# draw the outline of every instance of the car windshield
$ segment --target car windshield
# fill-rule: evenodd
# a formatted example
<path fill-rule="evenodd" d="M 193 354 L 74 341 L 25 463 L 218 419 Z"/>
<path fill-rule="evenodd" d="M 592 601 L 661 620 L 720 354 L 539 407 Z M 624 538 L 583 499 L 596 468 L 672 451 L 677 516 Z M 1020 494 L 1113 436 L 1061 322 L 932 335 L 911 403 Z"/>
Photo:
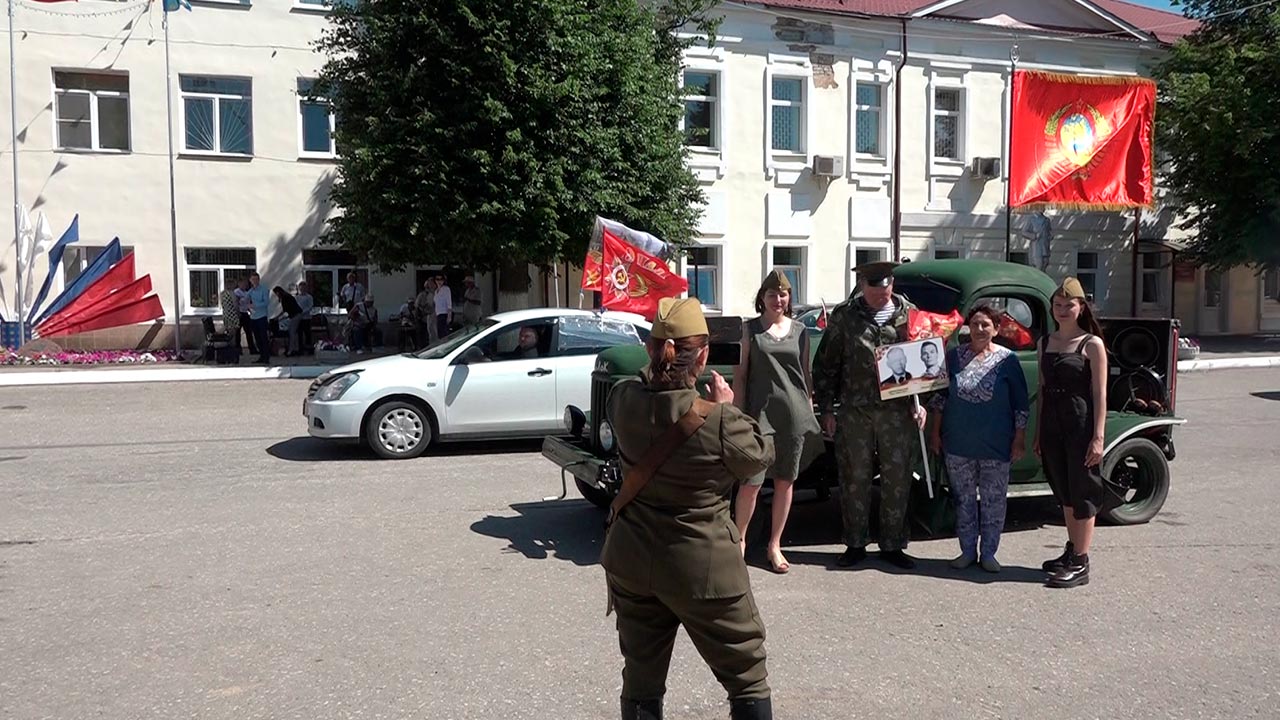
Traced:
<path fill-rule="evenodd" d="M 894 290 L 908 299 L 919 308 L 927 312 L 947 314 L 959 309 L 960 291 L 931 279 L 923 278 L 914 278 L 909 280 L 903 279 L 896 279 L 894 285 Z"/>
<path fill-rule="evenodd" d="M 415 355 L 421 359 L 442 359 L 475 337 L 497 324 L 492 318 L 481 320 L 478 324 L 466 326 L 450 334 L 437 344 Z"/>

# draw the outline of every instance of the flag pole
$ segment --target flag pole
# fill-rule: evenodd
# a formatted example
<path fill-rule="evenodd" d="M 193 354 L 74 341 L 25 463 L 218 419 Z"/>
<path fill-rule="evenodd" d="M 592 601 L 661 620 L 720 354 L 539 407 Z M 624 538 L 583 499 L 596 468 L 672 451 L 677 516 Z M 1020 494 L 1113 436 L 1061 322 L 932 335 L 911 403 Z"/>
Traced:
<path fill-rule="evenodd" d="M 1011 64 L 1010 69 L 1008 92 L 1009 99 L 1008 124 L 1008 138 L 1006 144 L 1005 162 L 1006 192 L 1006 217 L 1005 260 L 1009 260 L 1011 253 L 1012 221 L 1012 179 L 1011 168 L 1013 137 L 1014 117 L 1015 112 L 1014 103 L 1014 81 L 1019 58 L 1018 44 L 1011 45 L 1009 56 Z"/>
<path fill-rule="evenodd" d="M 8 38 L 10 58 L 10 70 L 9 77 L 11 89 L 11 143 L 14 203 L 14 228 L 16 265 L 16 317 L 18 332 L 18 345 L 22 346 L 26 342 L 25 323 L 23 261 L 21 250 L 21 213 L 19 187 L 18 132 L 16 74 L 16 57 L 14 23 L 14 0 L 7 0 L 8 26 Z"/>
<path fill-rule="evenodd" d="M 168 158 L 171 246 L 173 281 L 172 285 L 175 322 L 174 329 L 174 348 L 176 355 L 181 356 L 182 349 L 181 338 L 181 311 L 179 285 L 179 269 L 176 215 L 176 188 L 174 159 L 172 97 L 169 28 L 169 12 L 166 6 L 162 4 L 166 78 L 166 116 L 168 135 Z"/>

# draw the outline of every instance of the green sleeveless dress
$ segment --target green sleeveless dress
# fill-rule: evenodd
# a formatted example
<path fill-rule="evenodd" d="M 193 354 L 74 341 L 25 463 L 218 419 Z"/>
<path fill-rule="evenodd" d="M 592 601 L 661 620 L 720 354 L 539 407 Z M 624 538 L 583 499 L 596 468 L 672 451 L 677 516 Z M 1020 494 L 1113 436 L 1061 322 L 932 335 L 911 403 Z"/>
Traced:
<path fill-rule="evenodd" d="M 822 436 L 804 374 L 802 360 L 809 357 L 809 339 L 805 325 L 793 319 L 788 334 L 781 338 L 770 335 L 760 317 L 748 322 L 749 350 L 746 408 L 748 414 L 757 420 L 764 434 L 773 436 L 776 455 L 775 464 L 765 473 L 752 480 L 753 484 L 762 484 L 765 478 L 795 479 L 823 450 Z"/>

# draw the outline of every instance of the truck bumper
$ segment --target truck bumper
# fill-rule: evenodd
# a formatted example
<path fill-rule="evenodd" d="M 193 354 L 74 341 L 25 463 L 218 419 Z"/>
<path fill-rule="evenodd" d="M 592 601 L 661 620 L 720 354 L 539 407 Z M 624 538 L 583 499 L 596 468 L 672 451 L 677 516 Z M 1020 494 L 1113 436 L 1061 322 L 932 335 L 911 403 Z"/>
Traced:
<path fill-rule="evenodd" d="M 601 471 L 608 462 L 588 450 L 580 443 L 556 437 L 546 437 L 543 443 L 542 455 L 554 464 L 561 468 L 562 473 L 572 474 L 576 479 L 590 486 L 600 488 Z"/>

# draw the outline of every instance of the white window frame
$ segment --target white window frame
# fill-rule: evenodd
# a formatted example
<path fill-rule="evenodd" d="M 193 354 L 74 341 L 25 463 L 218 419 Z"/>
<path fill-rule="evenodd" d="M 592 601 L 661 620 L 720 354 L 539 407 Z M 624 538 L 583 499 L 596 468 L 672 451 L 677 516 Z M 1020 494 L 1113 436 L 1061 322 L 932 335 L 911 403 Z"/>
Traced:
<path fill-rule="evenodd" d="M 311 12 L 323 14 L 328 14 L 332 8 L 332 0 L 324 0 L 320 3 L 312 2 L 306 2 L 303 0 L 293 0 L 293 10 L 305 12 Z"/>
<path fill-rule="evenodd" d="M 253 80 L 251 76 L 242 76 L 198 73 L 181 73 L 178 78 L 181 107 L 181 123 L 182 155 L 243 159 L 255 157 L 256 149 L 256 130 L 254 121 Z M 249 100 L 249 116 L 250 149 L 248 153 L 224 152 L 220 150 L 222 129 L 221 125 L 220 104 L 223 99 L 230 100 Z M 187 104 L 190 99 L 209 99 L 214 101 L 213 119 L 214 123 L 214 150 L 194 149 L 187 147 L 187 132 L 186 128 L 188 108 Z M 249 81 L 249 95 L 237 95 L 221 93 L 189 92 L 181 91 L 181 79 L 186 77 L 215 78 Z"/>
<path fill-rule="evenodd" d="M 1135 290 L 1138 294 L 1140 306 L 1146 309 L 1156 309 L 1165 306 L 1168 285 L 1166 272 L 1170 268 L 1160 267 L 1165 253 L 1156 252 L 1152 253 L 1139 253 L 1140 258 L 1139 273 L 1139 286 Z M 1157 293 L 1157 298 L 1155 302 L 1149 302 L 1144 300 L 1141 293 L 1147 275 L 1152 275 L 1156 277 L 1155 285 Z M 1145 264 L 1148 256 L 1155 258 L 1158 265 L 1154 268 L 1147 268 Z"/>
<path fill-rule="evenodd" d="M 682 95 L 682 101 L 687 102 L 691 101 L 706 103 L 711 106 L 710 131 L 713 140 L 711 144 L 705 145 L 695 145 L 686 143 L 685 147 L 692 152 L 718 153 L 723 139 L 720 129 L 720 119 L 722 115 L 722 83 L 719 70 L 710 70 L 694 67 L 685 67 L 682 71 L 682 87 L 685 83 L 685 76 L 690 73 L 710 76 L 714 79 L 715 95 Z M 679 125 L 682 132 L 686 130 L 684 115 Z"/>
<path fill-rule="evenodd" d="M 884 260 L 893 260 L 891 242 L 880 240 L 853 239 L 848 244 L 846 263 L 847 267 L 845 297 L 850 296 L 858 290 L 858 283 L 853 269 L 857 266 L 857 253 L 861 250 L 874 250 L 881 251 Z M 836 299 L 837 303 L 843 299 Z"/>
<path fill-rule="evenodd" d="M 714 288 L 719 305 L 702 305 L 704 312 L 717 315 L 722 313 L 725 305 L 726 247 L 722 241 L 712 240 L 703 238 L 694 242 L 692 247 L 699 247 L 713 250 L 716 254 L 716 274 Z M 687 255 L 682 255 L 679 260 L 679 269 L 680 277 L 687 278 L 687 271 L 695 266 L 689 262 Z M 692 284 L 686 293 L 686 297 L 694 297 Z M 705 264 L 700 267 L 710 267 Z"/>
<path fill-rule="evenodd" d="M 791 55 L 770 53 L 765 71 L 764 96 L 764 138 L 763 145 L 766 179 L 777 179 L 780 185 L 791 185 L 798 181 L 800 176 L 808 166 L 813 141 L 815 137 L 813 104 L 814 90 L 812 65 L 807 55 Z M 800 79 L 802 83 L 801 153 L 773 149 L 772 125 L 773 107 L 784 101 L 774 101 L 772 97 L 772 84 L 775 77 Z"/>
<path fill-rule="evenodd" d="M 801 250 L 801 262 L 798 267 L 801 286 L 798 291 L 793 287 L 792 294 L 792 301 L 793 305 L 812 303 L 814 280 L 812 272 L 813 243 L 804 241 L 766 241 L 764 251 L 763 266 L 760 278 L 761 283 L 775 267 L 773 260 L 775 249 L 780 248 L 797 249 Z M 796 267 L 790 265 L 781 267 Z"/>
<path fill-rule="evenodd" d="M 685 145 L 687 164 L 701 182 L 709 183 L 724 177 L 727 171 L 727 151 L 729 147 L 730 115 L 726 103 L 730 76 L 723 47 L 707 48 L 704 43 L 684 50 L 681 77 L 682 86 L 684 70 L 716 75 L 718 95 L 716 99 L 713 132 L 716 138 L 716 147 L 705 147 Z M 680 129 L 683 134 L 684 126 L 682 110 Z"/>
<path fill-rule="evenodd" d="M 851 131 L 851 154 L 858 160 L 866 160 L 885 161 L 888 155 L 888 121 L 890 110 L 888 99 L 891 87 L 890 83 L 870 78 L 864 79 L 855 75 L 852 91 L 852 110 L 850 119 Z M 871 112 L 877 114 L 879 126 L 877 140 L 879 152 L 872 153 L 860 152 L 857 147 L 858 124 L 857 120 L 859 112 Z M 859 85 L 876 88 L 880 95 L 880 107 L 875 107 L 859 103 L 857 98 Z"/>
<path fill-rule="evenodd" d="M 308 101 L 302 92 L 295 86 L 297 117 L 298 147 L 298 158 L 303 159 L 332 160 L 337 158 L 336 139 L 334 135 L 336 128 L 336 119 L 331 103 L 329 107 L 328 119 L 330 151 L 326 152 L 309 151 L 305 149 L 305 134 L 303 106 Z M 298 82 L 305 81 L 314 82 L 315 78 L 298 77 Z"/>
<path fill-rule="evenodd" d="M 198 308 L 193 306 L 191 294 L 190 272 L 195 271 L 212 271 L 216 273 L 218 280 L 218 287 L 217 296 L 221 298 L 221 293 L 226 290 L 225 283 L 225 270 L 245 270 L 251 273 L 257 271 L 257 248 L 244 246 L 222 247 L 203 245 L 184 246 L 181 247 L 183 262 L 182 300 L 185 314 L 193 316 L 219 316 L 223 313 L 220 304 L 216 303 L 213 307 Z M 254 265 L 227 264 L 223 265 L 218 264 L 188 263 L 186 259 L 186 249 L 248 250 L 253 252 L 255 261 Z"/>
<path fill-rule="evenodd" d="M 964 247 L 951 244 L 941 244 L 935 243 L 931 251 L 931 257 L 934 259 L 964 259 L 967 255 Z M 940 253 L 945 253 L 949 256 L 945 258 L 939 257 Z M 952 258 L 951 253 L 956 253 Z"/>
<path fill-rule="evenodd" d="M 1078 248 L 1073 251 L 1072 260 L 1074 275 L 1077 279 L 1086 274 L 1094 276 L 1094 296 L 1091 301 L 1096 309 L 1104 308 L 1107 297 L 1106 274 L 1106 254 L 1096 249 Z M 1082 268 L 1080 262 L 1082 254 L 1092 254 L 1096 259 L 1096 268 Z"/>
<path fill-rule="evenodd" d="M 955 83 L 945 80 L 939 80 L 929 85 L 929 140 L 928 151 L 933 165 L 967 167 L 968 131 L 968 109 L 969 105 L 966 88 L 960 83 Z M 954 158 L 936 155 L 937 136 L 936 121 L 939 117 L 953 117 L 957 119 L 956 149 L 958 157 Z M 938 109 L 937 96 L 940 91 L 955 92 L 958 100 L 958 110 L 952 111 Z"/>
<path fill-rule="evenodd" d="M 57 87 L 56 73 L 124 77 L 128 83 L 130 77 L 128 72 L 120 72 L 74 68 L 53 68 L 51 76 L 54 97 L 53 116 L 55 142 L 58 152 L 117 154 L 127 154 L 132 152 L 132 132 L 133 128 L 131 95 L 129 91 L 86 90 Z M 61 123 L 58 117 L 58 106 L 59 98 L 64 95 L 84 95 L 89 97 L 90 123 L 90 148 L 69 147 L 62 144 L 61 131 Z M 128 147 L 123 149 L 101 147 L 98 101 L 99 97 L 123 98 L 126 103 L 127 141 Z"/>

